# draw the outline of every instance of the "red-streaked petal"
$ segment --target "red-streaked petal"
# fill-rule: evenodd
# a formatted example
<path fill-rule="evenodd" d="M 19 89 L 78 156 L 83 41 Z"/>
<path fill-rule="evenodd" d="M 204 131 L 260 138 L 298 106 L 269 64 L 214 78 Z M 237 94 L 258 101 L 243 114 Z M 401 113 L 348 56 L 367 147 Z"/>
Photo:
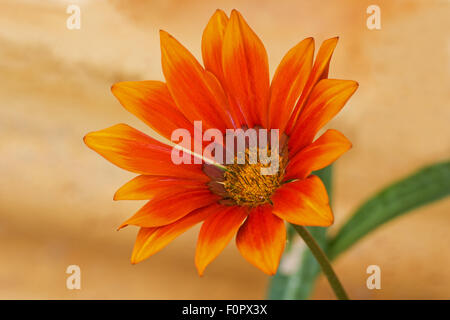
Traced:
<path fill-rule="evenodd" d="M 283 58 L 274 75 L 270 89 L 269 116 L 269 128 L 280 129 L 280 133 L 284 132 L 285 127 L 294 108 L 295 104 L 301 93 L 305 85 L 311 71 L 314 53 L 314 38 L 307 38 L 302 41 L 292 48 L 288 52 Z"/>
<path fill-rule="evenodd" d="M 156 227 L 170 224 L 180 219 L 194 210 L 209 205 L 218 201 L 220 197 L 212 193 L 207 189 L 192 190 L 170 195 L 162 194 L 160 196 L 156 196 L 145 205 L 136 213 L 130 218 L 120 225 L 119 229 L 120 229 L 128 225 L 136 225 L 142 227 Z"/>
<path fill-rule="evenodd" d="M 222 10 L 218 9 L 210 19 L 204 31 L 202 38 L 202 55 L 206 71 L 211 71 L 220 82 L 225 91 L 228 99 L 230 114 L 233 120 L 234 127 L 236 128 L 245 123 L 243 116 L 239 108 L 226 91 L 224 76 L 222 65 L 222 49 L 226 26 L 229 20 L 227 16 Z"/>
<path fill-rule="evenodd" d="M 272 213 L 272 208 L 268 205 L 255 207 L 250 213 L 247 219 L 238 232 L 236 239 L 237 247 L 245 259 L 258 268 L 267 274 L 272 275 L 276 273 L 280 259 L 285 247 L 286 237 L 286 229 L 283 221 Z"/>
<path fill-rule="evenodd" d="M 229 21 L 227 25 L 223 42 L 222 55 L 222 63 L 225 80 L 225 85 L 232 98 L 241 111 L 248 127 L 252 127 L 256 125 L 261 125 L 267 128 L 267 116 L 269 88 L 270 81 L 269 77 L 268 60 L 266 51 L 262 42 L 248 25 L 239 12 L 233 10 Z"/>
<path fill-rule="evenodd" d="M 204 222 L 201 228 L 198 239 L 195 258 L 195 262 L 199 275 L 203 275 L 206 266 L 214 260 L 226 246 L 237 231 L 246 217 L 247 216 L 247 212 L 246 208 L 236 206 L 232 207 L 223 206 L 218 212 L 211 214 Z"/>
<path fill-rule="evenodd" d="M 196 190 L 209 188 L 205 182 L 186 179 L 181 179 L 173 177 L 156 176 L 140 175 L 131 180 L 121 187 L 114 195 L 114 200 L 150 200 L 155 196 L 163 193 L 168 195 L 196 189 Z"/>
<path fill-rule="evenodd" d="M 160 31 L 162 68 L 170 92 L 179 109 L 191 122 L 201 120 L 205 129 L 210 128 L 216 128 L 223 131 L 227 128 L 232 128 L 232 121 L 228 109 L 228 105 L 227 98 L 219 82 L 212 73 L 207 73 L 191 53 L 174 38 L 166 32 Z"/>
<path fill-rule="evenodd" d="M 287 128 L 287 134 L 290 134 L 292 130 L 302 111 L 302 109 L 315 85 L 321 80 L 328 77 L 329 66 L 331 58 L 338 41 L 338 37 L 333 37 L 335 38 L 328 39 L 323 42 L 317 54 L 314 64 L 307 82 L 293 112 Z"/>
<path fill-rule="evenodd" d="M 164 144 L 125 124 L 120 124 L 98 131 L 87 134 L 84 138 L 86 145 L 114 164 L 123 169 L 140 174 L 168 176 L 182 178 L 195 179 L 201 181 L 207 181 L 208 177 L 202 172 L 202 166 L 191 164 L 176 165 L 172 162 L 171 155 L 172 147 Z"/>
<path fill-rule="evenodd" d="M 223 10 L 217 9 L 213 15 L 210 19 L 203 33 L 202 40 L 202 56 L 205 68 L 207 70 L 213 73 L 222 84 L 224 79 L 222 67 L 222 47 L 226 26 L 229 20 L 227 16 Z"/>
<path fill-rule="evenodd" d="M 312 172 L 323 168 L 332 163 L 352 147 L 351 143 L 343 134 L 336 130 L 330 129 L 323 134 L 314 142 L 300 151 L 290 160 L 286 170 L 285 180 L 296 179 L 304 179 Z"/>
<path fill-rule="evenodd" d="M 340 111 L 348 100 L 354 93 L 358 87 L 358 83 L 350 80 L 322 79 L 315 87 L 310 96 L 307 104 L 304 108 L 301 115 L 296 124 L 289 141 L 289 150 L 291 156 L 300 150 L 312 142 L 317 132 Z"/>
<path fill-rule="evenodd" d="M 158 133 L 170 140 L 172 132 L 176 129 L 181 128 L 185 128 L 192 132 L 192 125 L 188 119 L 179 111 L 169 92 L 165 83 L 158 81 L 128 81 L 114 84 L 111 89 L 113 93 L 122 105 L 130 112 L 136 116 Z"/>
<path fill-rule="evenodd" d="M 316 176 L 312 175 L 306 179 L 287 183 L 277 190 L 272 197 L 273 207 L 273 213 L 279 217 L 293 224 L 305 226 L 330 226 L 333 222 L 333 215 L 330 207 L 326 189 L 321 180 Z"/>
<path fill-rule="evenodd" d="M 165 226 L 152 228 L 141 228 L 138 234 L 132 254 L 131 261 L 134 264 L 142 261 L 161 250 L 178 236 L 205 219 L 212 213 L 219 209 L 219 205 L 214 204 L 197 210 L 190 213 L 183 218 L 171 224 Z"/>

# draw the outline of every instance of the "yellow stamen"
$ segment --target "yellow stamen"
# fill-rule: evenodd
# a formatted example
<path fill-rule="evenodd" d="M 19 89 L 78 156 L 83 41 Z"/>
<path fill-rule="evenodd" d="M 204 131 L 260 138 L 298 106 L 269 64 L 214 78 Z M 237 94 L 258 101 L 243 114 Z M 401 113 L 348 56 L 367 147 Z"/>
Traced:
<path fill-rule="evenodd" d="M 279 167 L 277 171 L 272 174 L 261 175 L 261 168 L 266 168 L 270 167 L 270 164 L 262 164 L 259 161 L 253 164 L 249 163 L 249 151 L 247 148 L 245 155 L 245 164 L 238 164 L 236 156 L 234 163 L 235 164 L 227 165 L 224 174 L 224 187 L 229 198 L 233 200 L 238 205 L 248 206 L 253 207 L 267 203 L 271 203 L 270 198 L 274 192 L 281 184 L 284 175 L 285 161 L 281 155 L 279 157 Z"/>

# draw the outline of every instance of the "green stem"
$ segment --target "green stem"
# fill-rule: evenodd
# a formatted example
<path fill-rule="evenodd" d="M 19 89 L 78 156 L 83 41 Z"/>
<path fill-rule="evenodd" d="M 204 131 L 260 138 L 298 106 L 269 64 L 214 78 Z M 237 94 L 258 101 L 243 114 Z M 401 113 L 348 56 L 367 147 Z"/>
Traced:
<path fill-rule="evenodd" d="M 303 226 L 293 225 L 299 235 L 300 235 L 311 251 L 320 265 L 324 274 L 327 278 L 336 296 L 340 300 L 349 300 L 349 299 L 345 291 L 336 274 L 331 266 L 330 262 L 324 252 L 307 229 Z"/>

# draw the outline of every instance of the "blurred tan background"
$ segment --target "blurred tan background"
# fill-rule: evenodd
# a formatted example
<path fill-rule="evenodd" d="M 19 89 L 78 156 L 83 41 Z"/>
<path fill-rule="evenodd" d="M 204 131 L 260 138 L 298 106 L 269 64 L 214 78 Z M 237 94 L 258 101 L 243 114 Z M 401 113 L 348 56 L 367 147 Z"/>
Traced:
<path fill-rule="evenodd" d="M 198 278 L 194 265 L 194 253 L 198 227 L 177 239 L 164 250 L 141 264 L 132 267 L 129 260 L 137 229 L 132 227 L 116 233 L 116 227 L 141 206 L 138 202 L 112 202 L 114 191 L 134 175 L 115 167 L 84 146 L 81 139 L 87 132 L 123 122 L 147 132 L 146 127 L 123 109 L 110 92 L 111 83 L 128 80 L 162 79 L 158 30 L 163 29 L 171 33 L 200 59 L 200 42 L 203 28 L 216 8 L 240 10 L 265 44 L 269 55 L 272 73 L 286 51 L 305 37 L 315 36 L 317 46 L 326 38 L 339 35 L 340 40 L 332 62 L 330 77 L 358 80 L 361 87 L 331 126 L 340 130 L 353 141 L 354 148 L 336 164 L 334 208 L 337 228 L 359 203 L 388 183 L 427 164 L 450 157 L 449 99 L 450 69 L 450 1 L 341 1 L 242 1 L 181 1 L 169 0 L 147 1 L 104 0 L 86 1 L 49 1 L 0 0 L 0 220 L 0 298 L 51 298 L 200 299 L 263 299 L 269 278 L 241 258 L 233 242 L 207 270 L 203 278 Z M 446 199 L 404 216 L 384 226 L 366 238 L 336 261 L 337 271 L 352 298 L 367 299 L 450 299 L 450 293 L 450 200 Z M 369 31 L 366 26 L 366 9 L 371 3 L 381 6 L 382 30 Z M 65 269 L 72 264 L 80 265 L 82 274 L 82 290 L 67 290 Z M 380 265 L 382 271 L 381 290 L 367 290 L 365 269 L 372 264 Z M 66 9 L 69 2 L 81 6 L 81 30 L 68 30 Z M 320 279 L 313 297 L 320 299 L 334 297 L 324 279 Z"/>

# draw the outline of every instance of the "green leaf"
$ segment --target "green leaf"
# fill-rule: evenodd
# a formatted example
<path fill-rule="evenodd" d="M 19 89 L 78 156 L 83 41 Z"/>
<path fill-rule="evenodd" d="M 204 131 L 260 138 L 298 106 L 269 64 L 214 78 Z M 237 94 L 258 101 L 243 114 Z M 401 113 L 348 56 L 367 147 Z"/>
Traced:
<path fill-rule="evenodd" d="M 276 300 L 283 299 L 308 299 L 312 292 L 317 276 L 320 272 L 320 266 L 309 249 L 307 247 L 302 255 L 300 266 L 294 274 L 283 274 L 279 267 L 277 274 L 272 278 L 268 293 L 268 298 Z M 324 183 L 331 202 L 332 165 L 314 173 L 320 177 Z M 326 238 L 326 228 L 320 227 L 309 227 L 307 228 L 325 252 L 327 243 Z M 288 224 L 288 234 L 292 234 L 289 231 L 296 233 L 292 225 Z M 293 250 L 289 244 L 286 250 L 285 255 L 290 253 L 290 250 Z"/>
<path fill-rule="evenodd" d="M 414 209 L 440 199 L 446 196 L 450 195 L 450 161 L 429 166 L 422 169 L 412 175 L 401 180 L 389 186 L 378 193 L 362 205 L 339 231 L 337 235 L 329 241 L 328 248 L 328 255 L 330 259 L 336 258 L 341 253 L 349 248 L 362 238 L 381 225 L 393 219 Z"/>

